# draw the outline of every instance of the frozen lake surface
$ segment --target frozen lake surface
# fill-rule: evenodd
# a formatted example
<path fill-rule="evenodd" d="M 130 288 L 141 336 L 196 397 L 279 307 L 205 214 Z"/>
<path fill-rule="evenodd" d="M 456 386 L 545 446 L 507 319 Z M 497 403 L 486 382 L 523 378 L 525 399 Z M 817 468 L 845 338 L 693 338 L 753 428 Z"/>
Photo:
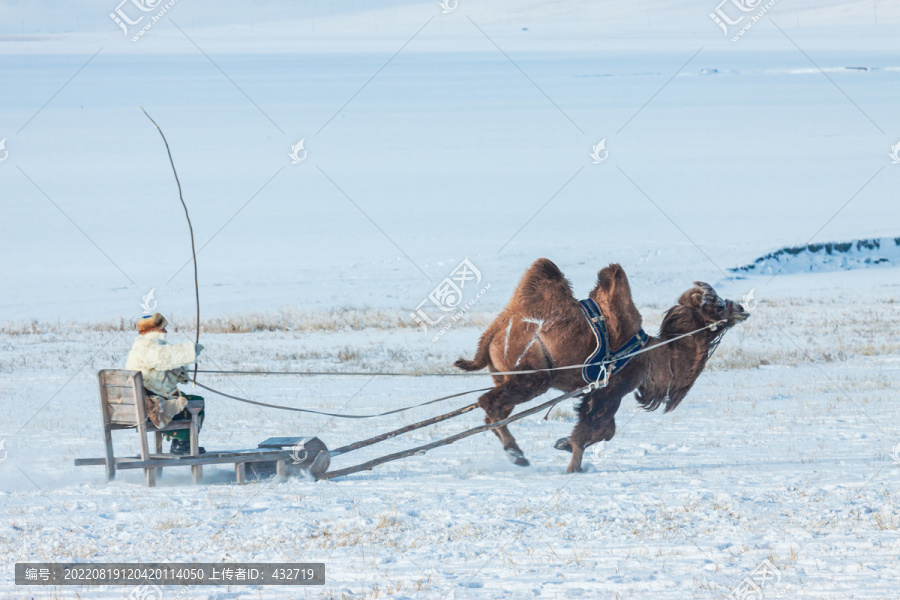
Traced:
<path fill-rule="evenodd" d="M 495 49 L 461 53 L 400 53 L 370 84 L 359 90 L 390 55 L 218 55 L 215 62 L 260 108 L 252 103 L 202 55 L 100 55 L 18 134 L 7 139 L 9 158 L 0 166 L 5 195 L 0 240 L 3 255 L 19 257 L 0 264 L 0 276 L 11 291 L 0 299 L 5 320 L 131 318 L 142 295 L 154 288 L 162 310 L 188 312 L 193 301 L 188 232 L 161 138 L 137 107 L 142 104 L 162 126 L 171 145 L 198 239 L 202 304 L 206 316 L 295 305 L 306 308 L 365 307 L 411 309 L 463 258 L 470 258 L 496 290 L 510 290 L 525 267 L 540 255 L 556 260 L 570 277 L 590 281 L 601 265 L 620 261 L 632 277 L 655 284 L 646 301 L 668 301 L 694 279 L 725 280 L 727 271 L 784 246 L 898 235 L 898 223 L 891 204 L 898 174 L 887 156 L 894 141 L 879 130 L 893 126 L 900 62 L 896 55 L 819 53 L 815 57 L 840 90 L 795 50 L 741 54 L 701 50 L 699 45 L 679 52 L 628 54 L 522 53 L 513 57 L 529 79 Z M 18 92 L 4 101 L 4 130 L 20 127 L 85 60 L 84 56 L 0 56 L 0 76 Z M 589 153 L 604 138 L 608 157 L 596 165 Z M 294 165 L 288 153 L 303 138 L 306 159 Z M 498 310 L 509 293 L 496 291 L 483 301 Z"/>

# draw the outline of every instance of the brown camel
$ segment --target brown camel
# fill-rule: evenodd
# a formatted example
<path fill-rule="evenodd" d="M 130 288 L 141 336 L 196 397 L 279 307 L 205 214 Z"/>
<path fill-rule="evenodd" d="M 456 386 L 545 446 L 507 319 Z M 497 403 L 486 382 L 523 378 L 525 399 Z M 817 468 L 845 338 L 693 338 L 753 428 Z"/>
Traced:
<path fill-rule="evenodd" d="M 646 410 L 654 410 L 665 402 L 665 413 L 673 410 L 686 395 L 702 371 L 712 351 L 728 328 L 748 318 L 749 314 L 740 304 L 720 298 L 709 284 L 697 282 L 665 314 L 658 336 L 650 337 L 644 349 L 720 321 L 726 322 L 636 355 L 628 365 L 612 373 L 607 385 L 587 394 L 578 407 L 579 420 L 569 438 L 557 441 L 556 448 L 573 452 L 568 472 L 581 472 L 584 449 L 595 442 L 611 440 L 615 433 L 614 417 L 624 395 L 636 390 L 636 399 Z M 488 367 L 491 372 L 544 369 L 583 364 L 597 346 L 595 335 L 572 290 L 570 283 L 552 261 L 542 258 L 531 265 L 524 275 L 506 308 L 483 333 L 474 360 L 459 359 L 454 365 L 466 371 L 475 371 Z M 478 403 L 486 412 L 486 424 L 507 418 L 516 405 L 530 400 L 552 388 L 570 392 L 587 386 L 579 368 L 519 375 L 494 375 L 495 388 L 480 397 Z M 616 351 L 641 330 L 642 318 L 633 302 L 626 274 L 619 264 L 610 264 L 598 273 L 597 282 L 589 297 L 596 302 L 606 321 L 610 351 Z M 503 426 L 494 430 L 512 460 L 518 466 L 529 466 L 528 461 L 507 428 Z"/>

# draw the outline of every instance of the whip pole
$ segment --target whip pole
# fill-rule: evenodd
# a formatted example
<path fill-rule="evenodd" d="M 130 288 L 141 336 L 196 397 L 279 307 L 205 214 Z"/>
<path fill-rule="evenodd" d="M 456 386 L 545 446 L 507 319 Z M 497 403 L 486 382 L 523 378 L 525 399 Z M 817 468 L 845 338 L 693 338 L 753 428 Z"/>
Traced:
<path fill-rule="evenodd" d="M 152 118 L 143 107 L 139 107 L 158 130 L 165 144 L 169 160 L 172 167 L 176 182 L 181 203 L 183 207 L 190 233 L 194 273 L 196 312 L 196 331 L 195 344 L 199 344 L 200 326 L 200 313 L 199 294 L 198 271 L 194 235 L 192 226 L 187 207 L 183 197 L 180 181 L 174 163 L 168 143 L 164 134 L 159 126 Z M 197 372 L 198 366 L 195 362 L 193 376 L 193 385 L 196 386 Z"/>

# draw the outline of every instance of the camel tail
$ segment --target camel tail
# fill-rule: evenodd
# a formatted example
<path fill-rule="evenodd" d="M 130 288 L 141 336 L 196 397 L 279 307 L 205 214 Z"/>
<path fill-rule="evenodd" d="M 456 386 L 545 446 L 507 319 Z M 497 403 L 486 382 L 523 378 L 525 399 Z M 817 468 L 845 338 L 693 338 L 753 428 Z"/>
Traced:
<path fill-rule="evenodd" d="M 481 370 L 490 365 L 489 347 L 493 336 L 493 326 L 484 332 L 480 339 L 477 351 L 473 360 L 468 360 L 460 357 L 454 364 L 457 368 L 466 371 L 476 371 Z"/>
<path fill-rule="evenodd" d="M 485 363 L 479 363 L 476 356 L 476 360 L 469 360 L 461 358 L 455 361 L 454 365 L 458 368 L 465 371 L 476 371 L 481 370 L 488 365 Z"/>

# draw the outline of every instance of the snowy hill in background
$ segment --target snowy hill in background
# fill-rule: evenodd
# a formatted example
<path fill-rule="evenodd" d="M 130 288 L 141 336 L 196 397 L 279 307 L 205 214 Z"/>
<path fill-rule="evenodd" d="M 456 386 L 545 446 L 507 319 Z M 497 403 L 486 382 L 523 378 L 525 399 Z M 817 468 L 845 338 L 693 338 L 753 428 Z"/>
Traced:
<path fill-rule="evenodd" d="M 802 246 L 782 248 L 757 259 L 752 263 L 728 270 L 736 273 L 773 275 L 779 273 L 790 274 L 797 273 L 842 271 L 863 268 L 900 266 L 900 238 L 881 238 L 879 239 L 867 239 L 844 242 L 813 243 Z"/>

